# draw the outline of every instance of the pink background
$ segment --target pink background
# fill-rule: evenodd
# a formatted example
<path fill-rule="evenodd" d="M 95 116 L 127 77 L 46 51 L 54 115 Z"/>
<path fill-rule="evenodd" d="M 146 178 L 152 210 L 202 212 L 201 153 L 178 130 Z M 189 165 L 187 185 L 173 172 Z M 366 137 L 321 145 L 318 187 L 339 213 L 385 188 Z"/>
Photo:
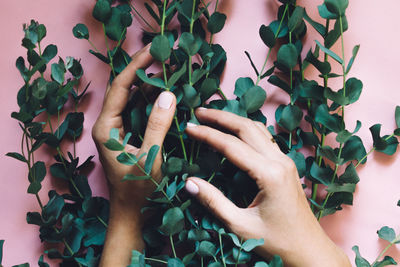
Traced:
<path fill-rule="evenodd" d="M 5 253 L 3 261 L 4 267 L 29 261 L 34 267 L 44 248 L 38 237 L 38 227 L 26 224 L 25 218 L 27 211 L 40 211 L 34 195 L 25 194 L 28 186 L 26 165 L 4 156 L 7 152 L 19 150 L 21 132 L 15 120 L 10 118 L 10 113 L 17 110 L 16 93 L 23 83 L 15 66 L 15 61 L 18 56 L 26 53 L 20 44 L 23 35 L 22 24 L 27 23 L 33 18 L 46 25 L 48 34 L 44 45 L 51 43 L 57 44 L 61 57 L 72 56 L 82 59 L 85 72 L 84 83 L 92 80 L 92 84 L 80 110 L 85 112 L 85 130 L 77 148 L 77 154 L 82 158 L 97 154 L 90 135 L 90 130 L 99 112 L 108 75 L 107 67 L 87 52 L 90 47 L 86 41 L 74 39 L 71 30 L 76 23 L 83 22 L 89 26 L 91 35 L 90 39 L 104 52 L 105 47 L 99 26 L 90 15 L 94 1 L 71 0 L 67 1 L 26 0 L 10 1 L 2 0 L 0 4 L 1 45 L 0 76 L 3 83 L 0 93 L 2 130 L 1 137 L 1 167 L 2 171 L 0 193 L 0 239 L 5 239 Z M 348 14 L 350 29 L 345 35 L 346 56 L 349 60 L 353 45 L 361 44 L 360 52 L 350 76 L 358 77 L 364 84 L 364 90 L 359 102 L 347 109 L 346 116 L 347 127 L 353 129 L 357 118 L 364 123 L 360 133 L 368 150 L 372 144 L 368 128 L 375 123 L 383 123 L 383 133 L 390 133 L 394 128 L 394 107 L 400 104 L 400 91 L 398 87 L 398 48 L 400 23 L 397 16 L 400 5 L 397 0 L 387 0 L 382 3 L 372 0 L 354 0 L 350 3 Z M 361 180 L 355 195 L 354 206 L 322 220 L 323 227 L 332 239 L 345 250 L 353 262 L 354 255 L 350 248 L 354 245 L 360 245 L 362 254 L 371 262 L 386 245 L 385 242 L 378 240 L 376 232 L 381 226 L 387 225 L 399 231 L 400 208 L 395 206 L 400 196 L 399 163 L 398 153 L 391 157 L 375 153 L 370 158 L 366 167 L 361 167 L 359 173 Z M 252 70 L 244 54 L 244 50 L 249 51 L 257 66 L 262 66 L 267 51 L 258 36 L 258 29 L 261 24 L 267 24 L 275 18 L 277 3 L 273 0 L 232 1 L 222 0 L 219 10 L 228 15 L 227 25 L 223 31 L 217 35 L 215 41 L 221 44 L 227 51 L 228 59 L 222 86 L 228 96 L 232 96 L 234 82 L 239 77 L 249 76 L 255 78 Z M 269 97 L 264 112 L 272 124 L 276 105 L 288 102 L 287 96 L 264 80 L 261 84 L 266 90 Z M 96 195 L 107 195 L 101 167 L 96 160 L 96 166 L 88 178 Z M 140 21 L 136 17 L 124 49 L 132 53 L 141 47 L 139 36 Z M 47 193 L 50 188 L 60 188 L 60 184 L 50 177 L 44 181 L 40 196 L 47 203 Z M 299 1 L 313 18 L 317 17 L 316 7 L 322 0 Z M 307 34 L 306 39 L 307 43 L 305 51 L 313 44 L 313 40 L 319 38 L 314 34 Z M 389 252 L 396 260 L 400 260 L 400 251 L 393 247 Z M 307 72 L 308 77 L 318 75 L 311 67 Z M 143 0 L 133 2 L 141 10 Z M 48 161 L 50 157 L 42 154 L 41 160 Z M 334 51 L 340 54 L 340 46 L 334 46 Z"/>

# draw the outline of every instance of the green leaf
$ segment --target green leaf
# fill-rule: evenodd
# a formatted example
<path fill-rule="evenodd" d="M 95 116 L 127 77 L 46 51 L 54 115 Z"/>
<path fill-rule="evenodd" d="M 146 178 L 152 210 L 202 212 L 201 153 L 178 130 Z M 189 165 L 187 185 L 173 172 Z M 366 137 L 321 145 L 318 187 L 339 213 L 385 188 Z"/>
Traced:
<path fill-rule="evenodd" d="M 3 254 L 3 252 L 4 240 L 0 240 L 0 266 L 2 264 Z"/>
<path fill-rule="evenodd" d="M 278 52 L 277 57 L 277 62 L 282 65 L 288 69 L 293 69 L 297 64 L 298 52 L 296 48 L 293 44 L 286 44 L 281 46 Z"/>
<path fill-rule="evenodd" d="M 159 78 L 150 78 L 148 77 L 143 69 L 139 69 L 136 71 L 136 75 L 144 82 L 150 85 L 152 85 L 156 87 L 163 88 L 165 89 L 166 88 L 165 84 L 163 80 Z"/>
<path fill-rule="evenodd" d="M 358 246 L 354 246 L 353 245 L 352 250 L 355 252 L 356 256 L 355 262 L 357 267 L 371 267 L 370 263 L 360 255 L 359 248 Z"/>
<path fill-rule="evenodd" d="M 292 13 L 288 22 L 289 33 L 290 32 L 292 32 L 296 30 L 299 26 L 303 19 L 305 13 L 305 9 L 303 7 L 297 6 L 296 7 Z"/>
<path fill-rule="evenodd" d="M 200 257 L 214 257 L 216 254 L 217 249 L 215 245 L 212 243 L 208 241 L 201 241 L 197 252 Z"/>
<path fill-rule="evenodd" d="M 321 167 L 315 162 L 314 162 L 310 170 L 310 175 L 322 184 L 327 185 L 331 184 L 330 183 L 331 178 L 333 174 L 333 170 L 332 170 L 328 167 Z"/>
<path fill-rule="evenodd" d="M 167 85 L 168 88 L 172 88 L 179 79 L 185 74 L 187 69 L 187 65 L 186 60 L 185 62 L 179 70 L 174 72 L 169 79 Z"/>
<path fill-rule="evenodd" d="M 395 121 L 398 128 L 400 128 L 400 106 L 396 106 L 395 113 Z"/>
<path fill-rule="evenodd" d="M 333 162 L 333 163 L 341 165 L 343 163 L 343 159 L 339 158 L 338 157 L 338 152 L 331 147 L 329 146 L 324 146 L 322 147 L 318 147 L 317 152 L 318 155 L 326 158 Z"/>
<path fill-rule="evenodd" d="M 357 124 L 355 129 L 351 134 L 349 131 L 345 130 L 342 131 L 337 134 L 336 141 L 340 143 L 344 143 L 354 134 L 358 132 L 361 127 L 361 122 L 357 120 Z"/>
<path fill-rule="evenodd" d="M 121 10 L 122 5 L 120 5 L 116 7 L 111 7 L 111 16 L 110 16 L 105 24 L 105 28 L 107 37 L 111 38 L 110 39 L 118 42 L 120 39 L 124 39 L 125 37 L 126 32 L 126 28 L 122 23 L 122 15 L 125 11 Z"/>
<path fill-rule="evenodd" d="M 210 98 L 211 96 L 217 92 L 218 88 L 217 80 L 215 79 L 210 78 L 206 78 L 202 83 L 199 90 L 201 98 L 201 99 L 203 102 Z"/>
<path fill-rule="evenodd" d="M 131 174 L 127 174 L 123 177 L 122 181 L 132 181 L 143 180 L 147 180 L 151 179 L 151 176 L 147 175 L 143 176 L 138 176 Z"/>
<path fill-rule="evenodd" d="M 322 104 L 316 109 L 315 116 L 315 120 L 316 122 L 321 124 L 331 131 L 335 132 L 336 133 L 340 132 L 345 129 L 344 128 L 344 124 L 339 116 L 335 114 L 330 114 L 327 105 L 323 104 Z"/>
<path fill-rule="evenodd" d="M 378 230 L 377 233 L 379 237 L 379 238 L 387 241 L 391 243 L 396 239 L 396 234 L 393 228 L 387 227 L 389 226 L 385 226 Z"/>
<path fill-rule="evenodd" d="M 318 7 L 319 14 L 322 18 L 327 19 L 337 19 L 338 16 L 337 15 L 333 13 L 328 10 L 325 4 L 323 4 L 319 6 Z"/>
<path fill-rule="evenodd" d="M 6 156 L 11 157 L 18 160 L 23 162 L 27 162 L 26 158 L 22 155 L 20 153 L 14 152 L 10 152 L 6 154 Z"/>
<path fill-rule="evenodd" d="M 46 175 L 46 170 L 45 163 L 41 161 L 37 161 L 32 167 L 31 171 L 31 175 L 34 179 L 35 181 L 42 182 Z"/>
<path fill-rule="evenodd" d="M 345 172 L 339 177 L 339 181 L 343 182 L 341 183 L 346 183 L 357 184 L 360 180 L 355 167 L 351 162 L 346 168 Z"/>
<path fill-rule="evenodd" d="M 81 23 L 78 23 L 73 29 L 73 34 L 76 38 L 81 39 L 89 39 L 89 33 L 88 29 L 86 25 Z M 100 2 L 99 0 L 98 2 Z"/>
<path fill-rule="evenodd" d="M 353 193 L 355 192 L 356 186 L 355 184 L 338 184 L 332 183 L 334 184 L 329 184 L 327 188 L 326 189 L 327 192 L 330 193 L 344 192 Z"/>
<path fill-rule="evenodd" d="M 297 128 L 299 126 L 303 116 L 303 112 L 302 111 L 298 106 L 294 105 L 288 105 L 283 108 L 283 109 L 278 120 L 278 124 L 282 127 L 286 129 L 287 131 L 291 132 Z"/>
<path fill-rule="evenodd" d="M 183 90 L 184 96 L 183 100 L 185 104 L 185 105 L 192 109 L 197 107 L 201 104 L 201 100 L 200 95 L 193 86 L 189 85 L 190 84 L 186 84 L 183 86 Z"/>
<path fill-rule="evenodd" d="M 376 262 L 373 266 L 374 267 L 381 267 L 391 265 L 397 265 L 397 263 L 393 258 L 389 256 L 385 256 L 383 260 L 381 261 Z"/>
<path fill-rule="evenodd" d="M 180 232 L 184 229 L 185 222 L 184 221 L 184 215 L 182 211 L 179 207 L 175 207 L 167 210 L 163 216 L 162 223 L 162 224 L 159 229 L 163 233 L 167 235 L 173 235 Z"/>
<path fill-rule="evenodd" d="M 367 154 L 366 150 L 360 137 L 354 135 L 354 136 L 350 137 L 343 147 L 342 152 L 343 163 L 353 160 L 357 160 L 359 161 L 364 158 Z M 365 158 L 362 163 L 363 164 L 368 160 Z"/>
<path fill-rule="evenodd" d="M 288 84 L 277 76 L 275 75 L 273 75 L 269 77 L 268 82 L 282 89 L 289 94 L 293 93 L 292 92 L 292 90 Z"/>
<path fill-rule="evenodd" d="M 106 23 L 110 17 L 112 13 L 110 2 L 106 0 L 98 0 L 96 3 L 92 13 L 93 17 L 97 20 L 103 23 Z"/>
<path fill-rule="evenodd" d="M 167 267 L 185 267 L 185 266 L 180 259 L 176 258 L 172 258 L 168 259 L 167 263 Z"/>
<path fill-rule="evenodd" d="M 255 112 L 262 107 L 265 101 L 267 96 L 266 93 L 261 87 L 257 86 L 253 86 L 248 89 L 241 97 L 239 102 L 241 106 L 245 109 L 247 113 L 251 113 Z"/>
<path fill-rule="evenodd" d="M 164 35 L 156 35 L 158 36 L 154 37 L 150 48 L 150 52 L 153 57 L 157 60 L 161 62 L 164 62 L 169 59 L 169 58 L 171 54 L 171 49 L 168 38 Z"/>
<path fill-rule="evenodd" d="M 106 140 L 108 141 L 103 144 L 110 150 L 115 151 L 122 151 L 124 150 L 124 146 L 118 141 L 114 139 L 113 139 Z"/>
<path fill-rule="evenodd" d="M 227 15 L 218 12 L 214 12 L 210 17 L 207 24 L 207 28 L 211 34 L 214 34 L 220 32 L 223 28 L 227 17 L 225 16 Z"/>
<path fill-rule="evenodd" d="M 360 46 L 361 45 L 357 45 L 353 48 L 352 55 L 352 56 L 350 60 L 346 69 L 346 73 L 347 75 L 350 71 L 354 63 L 355 59 L 357 56 Z"/>
<path fill-rule="evenodd" d="M 323 37 L 324 37 L 326 33 L 326 29 L 325 26 L 315 21 L 310 18 L 305 10 L 304 11 L 304 18 L 319 34 Z"/>
<path fill-rule="evenodd" d="M 283 262 L 280 256 L 276 255 L 275 254 L 269 264 L 269 267 L 281 267 L 285 266 L 283 264 Z"/>
<path fill-rule="evenodd" d="M 65 76 L 64 78 L 65 73 L 64 68 L 58 63 L 53 63 L 51 66 L 51 76 L 53 79 L 55 81 L 60 84 L 63 84 L 64 82 Z"/>
<path fill-rule="evenodd" d="M 260 239 L 249 239 L 245 241 L 242 245 L 242 249 L 247 252 L 249 252 L 253 250 L 256 247 L 260 246 L 264 244 L 264 239 L 262 238 Z"/>
<path fill-rule="evenodd" d="M 130 153 L 124 152 L 120 154 L 117 157 L 118 162 L 119 162 L 125 165 L 131 166 L 135 165 L 138 161 L 137 157 Z"/>
<path fill-rule="evenodd" d="M 27 193 L 30 194 L 36 194 L 40 191 L 41 187 L 42 187 L 40 182 L 36 181 L 32 181 L 34 182 L 31 182 L 27 190 Z"/>
<path fill-rule="evenodd" d="M 235 88 L 234 93 L 237 97 L 241 98 L 248 90 L 249 89 L 254 86 L 254 83 L 252 79 L 248 77 L 243 77 L 238 79 L 237 79 L 235 83 Z"/>
<path fill-rule="evenodd" d="M 119 129 L 116 128 L 112 128 L 110 131 L 109 135 L 110 139 L 114 139 L 118 141 L 119 141 L 120 136 L 119 133 Z"/>
<path fill-rule="evenodd" d="M 57 46 L 50 44 L 45 48 L 43 52 L 42 57 L 46 62 L 47 63 L 57 55 L 58 51 Z"/>
<path fill-rule="evenodd" d="M 262 25 L 259 30 L 259 34 L 262 40 L 267 47 L 271 48 L 275 46 L 276 42 L 275 34 L 274 33 L 270 26 Z"/>
<path fill-rule="evenodd" d="M 315 40 L 315 41 L 322 51 L 327 54 L 340 64 L 343 64 L 343 59 L 342 59 L 335 53 L 329 49 L 323 46 L 319 41 Z"/>
<path fill-rule="evenodd" d="M 324 3 L 329 11 L 339 16 L 343 16 L 344 15 L 349 3 L 348 4 L 348 0 L 324 0 Z"/>
<path fill-rule="evenodd" d="M 145 170 L 146 174 L 150 175 L 155 160 L 160 148 L 158 145 L 153 145 L 149 150 L 147 154 L 147 158 L 146 158 L 144 170 Z"/>
<path fill-rule="evenodd" d="M 195 36 L 192 34 L 188 32 L 183 32 L 180 37 L 178 46 L 183 49 L 188 56 L 192 56 L 196 55 L 198 51 L 199 51 L 202 44 L 202 39 L 198 36 L 197 35 Z"/>
<path fill-rule="evenodd" d="M 300 178 L 304 176 L 306 173 L 306 163 L 304 155 L 302 153 L 295 151 L 297 150 L 292 150 L 286 155 L 288 156 L 293 160 L 295 164 Z"/>
<path fill-rule="evenodd" d="M 252 67 L 258 77 L 260 75 L 258 70 L 253 61 L 250 55 L 247 51 L 245 51 L 245 55 L 246 55 L 250 62 Z"/>

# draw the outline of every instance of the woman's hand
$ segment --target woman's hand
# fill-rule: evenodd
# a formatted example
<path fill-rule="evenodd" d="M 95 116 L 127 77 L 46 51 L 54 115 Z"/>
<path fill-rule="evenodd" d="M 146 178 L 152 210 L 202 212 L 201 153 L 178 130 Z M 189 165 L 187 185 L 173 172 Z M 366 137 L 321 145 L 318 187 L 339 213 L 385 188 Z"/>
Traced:
<path fill-rule="evenodd" d="M 235 135 L 227 134 L 208 126 L 189 124 L 186 132 L 192 138 L 208 144 L 215 149 L 225 155 L 227 159 L 249 174 L 257 183 L 259 191 L 253 202 L 245 209 L 237 207 L 216 188 L 205 180 L 197 178 L 189 178 L 186 184 L 187 191 L 194 195 L 237 235 L 245 239 L 256 238 L 264 238 L 264 246 L 256 248 L 256 252 L 267 259 L 276 254 L 281 256 L 286 266 L 334 266 L 340 267 L 351 266 L 346 255 L 328 238 L 311 211 L 301 185 L 296 167 L 293 161 L 281 152 L 271 135 L 263 124 L 223 111 L 200 108 L 196 112 L 197 118 L 203 123 L 222 128 L 229 131 Z"/>
<path fill-rule="evenodd" d="M 148 181 L 122 181 L 123 176 L 129 173 L 140 176 L 145 175 L 135 166 L 126 166 L 115 160 L 119 153 L 107 149 L 104 144 L 109 138 L 111 128 L 119 129 L 121 142 L 125 135 L 121 113 L 124 109 L 131 93 L 131 85 L 136 79 L 136 70 L 148 67 L 152 62 L 152 58 L 149 52 L 149 45 L 135 54 L 132 58 L 132 62 L 116 77 L 111 86 L 108 86 L 105 96 L 102 110 L 92 130 L 92 135 L 99 153 L 100 160 L 104 169 L 109 186 L 110 202 L 110 220 L 100 266 L 127 266 L 130 261 L 130 256 L 133 249 L 140 250 L 144 248 L 141 232 L 143 220 L 140 210 L 146 202 L 146 198 L 154 191 L 154 185 Z M 142 145 L 139 149 L 128 144 L 126 148 L 127 152 L 137 155 L 146 154 L 152 145 L 162 146 L 165 137 L 170 127 L 176 109 L 176 99 L 173 93 L 163 92 L 158 97 L 151 112 Z M 160 151 L 153 165 L 152 176 L 155 180 L 161 177 L 161 168 L 162 160 Z M 144 165 L 144 158 L 139 164 Z"/>

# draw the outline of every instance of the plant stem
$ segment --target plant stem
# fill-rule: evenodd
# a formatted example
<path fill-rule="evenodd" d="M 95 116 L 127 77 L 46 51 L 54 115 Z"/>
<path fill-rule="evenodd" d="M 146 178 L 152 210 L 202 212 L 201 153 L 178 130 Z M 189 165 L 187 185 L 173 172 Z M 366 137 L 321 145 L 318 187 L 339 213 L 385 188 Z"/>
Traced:
<path fill-rule="evenodd" d="M 220 233 L 218 233 L 219 237 L 220 250 L 221 254 L 222 262 L 224 267 L 226 267 L 226 265 L 223 249 L 222 242 L 222 238 Z"/>
<path fill-rule="evenodd" d="M 333 194 L 334 193 L 328 193 L 324 201 L 321 209 L 318 215 L 318 221 L 322 218 L 323 210 L 324 210 L 327 203 L 329 199 Z M 335 169 L 330 182 L 332 184 L 334 181 L 336 177 L 339 165 L 337 162 L 335 165 Z M 343 143 L 340 143 L 339 151 L 338 155 L 338 159 L 342 158 L 341 157 L 342 152 L 343 148 Z"/>
<path fill-rule="evenodd" d="M 180 129 L 179 123 L 177 117 L 178 116 L 174 116 L 174 118 L 175 124 L 177 128 L 180 141 L 183 153 L 184 158 L 187 162 L 187 157 L 186 150 L 183 138 L 183 136 Z"/>
<path fill-rule="evenodd" d="M 384 256 L 384 255 L 395 243 L 400 241 L 400 233 L 398 236 L 387 245 L 379 255 L 371 265 L 371 266 L 375 266 L 375 265 L 378 261 L 378 260 Z"/>
<path fill-rule="evenodd" d="M 107 50 L 107 54 L 110 60 L 109 66 L 110 65 L 114 78 L 115 76 L 116 78 L 116 75 L 113 64 L 113 57 L 111 56 L 111 52 L 109 48 L 108 41 L 106 34 L 105 26 L 104 23 L 102 23 L 103 31 L 105 39 L 106 46 Z"/>
<path fill-rule="evenodd" d="M 172 249 L 173 254 L 175 258 L 177 258 L 176 251 L 175 252 L 175 247 L 172 235 L 169 235 L 169 237 Z"/>
<path fill-rule="evenodd" d="M 265 68 L 269 59 L 271 52 L 272 49 L 270 47 L 267 56 L 265 60 L 262 68 L 257 77 L 257 80 L 256 85 L 258 85 L 261 79 L 261 77 L 263 74 Z M 275 39 L 277 38 L 280 32 L 282 24 L 288 10 L 288 5 L 286 4 L 284 12 L 280 21 L 280 23 L 278 27 L 277 32 L 275 34 Z"/>
<path fill-rule="evenodd" d="M 94 50 L 98 53 L 100 53 L 100 52 L 92 42 L 88 39 L 87 40 L 88 42 Z"/>
<path fill-rule="evenodd" d="M 357 164 L 356 163 L 355 168 L 357 168 L 370 154 L 376 150 L 376 149 L 375 145 L 363 158 L 359 160 Z M 395 135 L 393 134 L 384 139 L 386 141 L 387 141 Z"/>
<path fill-rule="evenodd" d="M 145 257 L 144 260 L 152 261 L 161 263 L 165 264 L 169 264 L 165 261 L 153 258 L 149 258 Z"/>
<path fill-rule="evenodd" d="M 226 96 L 220 87 L 218 87 L 218 89 L 217 89 L 219 94 L 222 98 L 223 100 L 227 100 L 227 97 Z"/>

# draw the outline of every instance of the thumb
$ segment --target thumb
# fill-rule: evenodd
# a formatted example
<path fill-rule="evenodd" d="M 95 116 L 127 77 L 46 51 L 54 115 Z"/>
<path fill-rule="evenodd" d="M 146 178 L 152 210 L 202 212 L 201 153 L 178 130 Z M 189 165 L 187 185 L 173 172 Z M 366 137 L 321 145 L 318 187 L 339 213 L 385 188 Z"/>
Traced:
<path fill-rule="evenodd" d="M 164 141 L 166 135 L 170 127 L 175 113 L 176 105 L 176 98 L 174 94 L 170 92 L 165 91 L 160 94 L 157 99 L 153 107 L 149 118 L 142 145 L 141 150 L 143 152 L 147 152 L 151 146 L 156 145 L 161 147 Z"/>
<path fill-rule="evenodd" d="M 208 182 L 202 179 L 198 178 L 190 177 L 186 182 L 185 188 L 188 192 L 194 196 L 206 207 L 219 219 L 228 227 L 234 225 L 235 220 L 237 220 L 241 209 L 233 203 L 219 190 L 214 186 Z"/>

